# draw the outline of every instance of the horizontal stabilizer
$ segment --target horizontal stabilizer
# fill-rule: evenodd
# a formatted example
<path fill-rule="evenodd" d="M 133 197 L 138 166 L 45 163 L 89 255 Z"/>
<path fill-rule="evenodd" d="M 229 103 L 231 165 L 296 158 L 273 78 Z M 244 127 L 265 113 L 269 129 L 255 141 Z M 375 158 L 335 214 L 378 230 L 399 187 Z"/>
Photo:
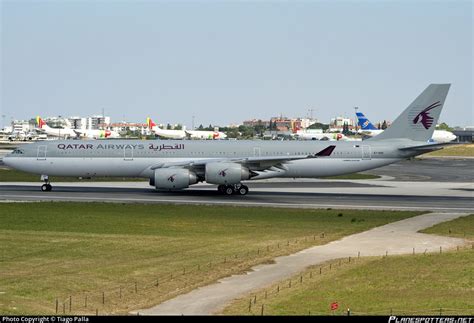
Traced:
<path fill-rule="evenodd" d="M 463 144 L 461 143 L 435 143 L 431 144 L 427 144 L 421 145 L 411 146 L 400 148 L 398 149 L 403 151 L 416 150 L 438 150 L 443 148 L 447 146 L 458 145 Z"/>

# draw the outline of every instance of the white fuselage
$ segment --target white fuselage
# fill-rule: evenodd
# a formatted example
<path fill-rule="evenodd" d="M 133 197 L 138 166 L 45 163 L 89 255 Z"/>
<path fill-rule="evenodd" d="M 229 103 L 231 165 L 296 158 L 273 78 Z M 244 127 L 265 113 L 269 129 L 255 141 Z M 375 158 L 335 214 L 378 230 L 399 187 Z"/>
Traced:
<path fill-rule="evenodd" d="M 244 160 L 248 158 L 282 158 L 288 156 L 299 156 L 303 158 L 282 163 L 282 167 L 265 167 L 265 162 L 260 160 L 261 170 L 254 168 L 257 175 L 251 179 L 278 177 L 318 177 L 338 175 L 362 171 L 390 164 L 410 156 L 393 149 L 387 149 L 387 145 L 369 144 L 365 145 L 357 142 L 338 142 L 331 156 L 319 158 L 305 158 L 329 146 L 330 144 L 318 141 L 287 142 L 241 141 L 197 141 L 189 140 L 167 143 L 171 141 L 134 141 L 104 140 L 102 141 L 56 141 L 43 144 L 37 143 L 22 147 L 23 152 L 5 156 L 3 162 L 9 166 L 27 172 L 52 176 L 80 176 L 84 177 L 101 176 L 140 177 L 150 178 L 153 174 L 153 168 L 166 163 L 201 161 Z"/>
<path fill-rule="evenodd" d="M 43 125 L 40 129 L 46 133 L 48 135 L 59 138 L 74 138 L 78 137 L 78 133 L 73 130 L 74 129 L 68 128 L 52 128 L 47 125 Z"/>
<path fill-rule="evenodd" d="M 174 130 L 162 129 L 154 125 L 151 129 L 156 135 L 163 138 L 174 139 L 185 139 L 186 137 L 186 132 L 183 130 Z"/>
<path fill-rule="evenodd" d="M 224 139 L 228 136 L 224 133 L 219 131 L 214 131 L 194 130 L 186 130 L 186 134 L 192 139 Z"/>

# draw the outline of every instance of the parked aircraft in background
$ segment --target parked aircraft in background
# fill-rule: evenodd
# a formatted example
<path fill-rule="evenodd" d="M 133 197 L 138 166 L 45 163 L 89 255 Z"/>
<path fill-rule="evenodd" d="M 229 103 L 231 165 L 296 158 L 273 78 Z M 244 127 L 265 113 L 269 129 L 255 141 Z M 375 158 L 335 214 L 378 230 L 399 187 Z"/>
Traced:
<path fill-rule="evenodd" d="M 49 176 L 70 176 L 85 177 L 104 176 L 137 177 L 149 178 L 151 185 L 158 189 L 172 190 L 183 189 L 202 181 L 218 185 L 218 191 L 224 194 L 247 194 L 248 188 L 242 181 L 278 177 L 285 178 L 313 178 L 346 174 L 372 169 L 394 163 L 407 158 L 440 149 L 447 144 L 426 143 L 431 138 L 445 101 L 450 84 L 431 84 L 419 95 L 383 133 L 362 142 L 344 141 L 327 142 L 317 141 L 208 141 L 204 140 L 188 141 L 132 140 L 97 141 L 53 141 L 30 144 L 15 150 L 2 159 L 7 166 L 28 172 L 38 174 L 45 183 L 40 187 L 44 191 L 50 191 L 52 187 L 49 181 Z"/>
<path fill-rule="evenodd" d="M 184 139 L 186 138 L 186 134 L 184 130 L 176 130 L 162 129 L 156 125 L 157 124 L 152 121 L 152 119 L 148 117 L 147 120 L 147 126 L 149 130 L 150 130 L 158 136 L 162 138 L 173 139 Z"/>
<path fill-rule="evenodd" d="M 94 139 L 109 139 L 120 138 L 120 134 L 118 132 L 110 130 L 99 130 L 93 129 L 89 130 L 85 129 L 87 130 L 77 130 L 80 132 L 80 136 L 81 138 Z"/>
<path fill-rule="evenodd" d="M 42 118 L 38 116 L 36 119 L 38 125 L 40 129 L 50 136 L 54 136 L 60 138 L 70 138 L 93 139 L 120 138 L 119 132 L 108 130 L 97 130 L 93 129 L 91 130 L 87 130 L 67 128 L 50 128 Z"/>
<path fill-rule="evenodd" d="M 358 120 L 358 124 L 361 128 L 358 132 L 369 137 L 373 137 L 381 134 L 384 130 L 376 128 L 365 116 L 362 112 L 357 112 L 356 110 L 356 115 Z M 433 135 L 430 141 L 441 143 L 450 142 L 456 139 L 456 136 L 451 132 L 444 130 L 434 130 Z"/>
<path fill-rule="evenodd" d="M 317 133 L 307 132 L 299 130 L 297 130 L 297 131 L 293 136 L 298 139 L 305 140 L 312 140 L 333 141 L 345 141 L 350 139 L 342 133 Z"/>
<path fill-rule="evenodd" d="M 218 129 L 213 130 L 215 131 L 195 130 L 185 130 L 187 136 L 192 139 L 224 139 L 228 137 L 225 133 L 218 131 Z"/>
<path fill-rule="evenodd" d="M 193 130 L 186 130 L 185 128 L 182 130 L 175 130 L 161 129 L 153 122 L 151 118 L 147 118 L 147 124 L 148 128 L 154 132 L 158 136 L 163 138 L 174 139 L 187 139 L 185 138 L 192 139 L 224 139 L 228 136 L 226 134 L 217 130 L 213 131 Z"/>
<path fill-rule="evenodd" d="M 60 138 L 75 138 L 79 137 L 79 133 L 70 128 L 53 128 L 49 127 L 43 119 L 39 116 L 37 116 L 36 121 L 39 128 L 39 129 L 48 135 L 53 136 Z"/>

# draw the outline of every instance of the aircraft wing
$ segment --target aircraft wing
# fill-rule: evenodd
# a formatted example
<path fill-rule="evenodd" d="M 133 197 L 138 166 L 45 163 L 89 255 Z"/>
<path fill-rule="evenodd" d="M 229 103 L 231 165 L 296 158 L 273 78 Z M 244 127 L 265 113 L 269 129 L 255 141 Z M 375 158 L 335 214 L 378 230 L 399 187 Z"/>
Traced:
<path fill-rule="evenodd" d="M 282 156 L 260 157 L 230 158 L 197 160 L 178 162 L 162 163 L 152 166 L 151 169 L 154 170 L 160 168 L 180 167 L 192 169 L 204 168 L 207 163 L 214 162 L 231 162 L 241 164 L 247 167 L 251 170 L 264 170 L 273 167 L 279 168 L 289 161 L 313 158 L 329 157 L 336 147 L 335 145 L 331 145 L 322 150 L 317 153 L 310 155 L 292 155 Z"/>

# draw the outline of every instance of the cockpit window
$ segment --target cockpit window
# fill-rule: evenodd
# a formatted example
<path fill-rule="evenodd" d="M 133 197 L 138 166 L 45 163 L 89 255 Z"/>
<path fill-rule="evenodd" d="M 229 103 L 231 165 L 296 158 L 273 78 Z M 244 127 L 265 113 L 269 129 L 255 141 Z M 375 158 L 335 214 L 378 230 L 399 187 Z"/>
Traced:
<path fill-rule="evenodd" d="M 24 152 L 20 149 L 17 149 L 13 150 L 12 154 L 23 154 Z"/>

